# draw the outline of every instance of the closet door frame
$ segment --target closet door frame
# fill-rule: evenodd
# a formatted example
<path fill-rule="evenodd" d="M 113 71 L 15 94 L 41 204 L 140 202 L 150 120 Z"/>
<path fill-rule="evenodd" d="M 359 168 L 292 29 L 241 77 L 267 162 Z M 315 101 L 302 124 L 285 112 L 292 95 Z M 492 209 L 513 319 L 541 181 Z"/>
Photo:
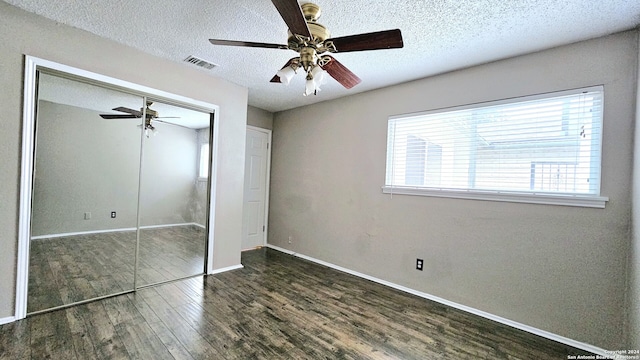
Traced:
<path fill-rule="evenodd" d="M 105 87 L 145 97 L 152 97 L 166 103 L 210 113 L 212 118 L 210 145 L 211 156 L 209 186 L 209 204 L 207 224 L 207 237 L 205 259 L 205 274 L 213 273 L 213 261 L 214 223 L 215 213 L 218 154 L 218 145 L 219 109 L 217 105 L 193 99 L 122 80 L 27 55 L 25 55 L 24 82 L 22 148 L 20 192 L 20 204 L 18 230 L 18 250 L 16 278 L 15 320 L 24 319 L 27 313 L 29 256 L 31 232 L 31 209 L 33 189 L 33 181 L 35 149 L 35 125 L 37 105 L 37 75 L 39 70 L 55 75 L 60 75 L 72 79 L 79 79 Z M 136 290 L 135 286 L 132 291 Z"/>

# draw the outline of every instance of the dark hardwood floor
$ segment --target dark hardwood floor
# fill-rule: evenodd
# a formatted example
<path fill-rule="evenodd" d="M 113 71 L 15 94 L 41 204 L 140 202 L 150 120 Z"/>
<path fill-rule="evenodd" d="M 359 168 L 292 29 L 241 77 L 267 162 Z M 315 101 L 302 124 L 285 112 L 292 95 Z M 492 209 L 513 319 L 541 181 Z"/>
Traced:
<path fill-rule="evenodd" d="M 133 289 L 136 231 L 103 233 L 35 240 L 31 242 L 29 269 L 28 300 L 28 313 Z M 197 226 L 179 226 L 174 227 L 145 229 L 141 230 L 138 275 L 138 286 L 146 285 L 204 273 L 205 231 Z"/>
<path fill-rule="evenodd" d="M 242 253 L 244 269 L 180 281 L 140 290 L 134 294 L 128 294 L 31 317 L 0 327 L 0 359 L 320 359 L 567 359 L 568 355 L 589 354 L 576 349 L 368 281 L 269 249 L 260 249 Z"/>

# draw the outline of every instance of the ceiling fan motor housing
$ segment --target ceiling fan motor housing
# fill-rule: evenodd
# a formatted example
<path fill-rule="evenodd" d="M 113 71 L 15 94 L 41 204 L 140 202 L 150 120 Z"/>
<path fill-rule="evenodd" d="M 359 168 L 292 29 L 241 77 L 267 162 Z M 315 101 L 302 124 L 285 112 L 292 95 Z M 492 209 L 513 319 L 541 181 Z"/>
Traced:
<path fill-rule="evenodd" d="M 317 23 L 317 19 L 321 16 L 321 10 L 319 6 L 315 4 L 311 3 L 305 3 L 301 5 L 302 11 L 306 21 L 308 29 L 312 36 L 312 44 L 316 45 L 320 44 L 330 37 L 330 33 L 328 29 L 321 24 Z M 289 42 L 293 42 L 302 45 L 297 37 L 289 31 Z"/>
<path fill-rule="evenodd" d="M 146 117 L 149 118 L 153 118 L 158 117 L 158 112 L 147 107 L 145 110 Z M 141 109 L 141 113 L 142 111 L 144 109 Z"/>
<path fill-rule="evenodd" d="M 304 16 L 307 21 L 311 21 L 315 22 L 321 15 L 321 10 L 319 6 L 315 4 L 311 3 L 304 3 L 300 5 Z"/>

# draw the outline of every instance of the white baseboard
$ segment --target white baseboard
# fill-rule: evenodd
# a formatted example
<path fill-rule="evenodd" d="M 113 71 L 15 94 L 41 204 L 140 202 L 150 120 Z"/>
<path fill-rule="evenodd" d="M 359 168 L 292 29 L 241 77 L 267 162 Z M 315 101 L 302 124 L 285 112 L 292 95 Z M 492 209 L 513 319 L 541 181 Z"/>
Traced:
<path fill-rule="evenodd" d="M 221 273 L 234 270 L 241 269 L 245 267 L 241 264 L 237 265 L 236 265 L 213 270 L 206 275 L 212 275 Z"/>
<path fill-rule="evenodd" d="M 16 318 L 13 316 L 9 316 L 11 317 L 0 318 L 0 325 L 7 324 L 16 321 Z"/>
<path fill-rule="evenodd" d="M 71 236 L 82 235 L 86 235 L 104 233 L 119 232 L 134 231 L 137 229 L 135 228 L 120 228 L 116 229 L 96 230 L 76 232 L 53 234 L 33 236 L 32 235 L 31 240 L 36 240 L 50 238 L 54 238 Z"/>
<path fill-rule="evenodd" d="M 140 226 L 140 229 L 154 229 L 161 228 L 176 227 L 187 226 L 191 226 L 193 225 L 198 226 L 198 224 L 194 223 L 177 223 L 173 224 L 166 224 L 152 225 Z"/>
<path fill-rule="evenodd" d="M 50 238 L 54 238 L 71 236 L 82 235 L 87 235 L 104 233 L 119 232 L 134 231 L 137 229 L 134 227 L 130 228 L 122 228 L 114 229 L 96 230 L 86 231 L 65 233 L 44 235 L 32 236 L 30 240 L 36 240 Z M 175 224 L 168 224 L 154 225 L 140 226 L 140 229 L 151 229 L 172 227 L 187 226 L 194 226 L 202 228 L 207 228 L 201 224 L 193 223 L 177 223 Z"/>
<path fill-rule="evenodd" d="M 429 294 L 422 292 L 384 280 L 380 279 L 352 270 L 308 256 L 293 251 L 269 244 L 266 244 L 267 247 L 278 251 L 304 259 L 327 267 L 365 279 L 423 298 L 460 310 L 521 330 L 555 341 L 602 356 L 611 356 L 611 353 L 601 348 L 558 335 L 553 333 L 511 320 L 477 309 L 451 301 Z"/>

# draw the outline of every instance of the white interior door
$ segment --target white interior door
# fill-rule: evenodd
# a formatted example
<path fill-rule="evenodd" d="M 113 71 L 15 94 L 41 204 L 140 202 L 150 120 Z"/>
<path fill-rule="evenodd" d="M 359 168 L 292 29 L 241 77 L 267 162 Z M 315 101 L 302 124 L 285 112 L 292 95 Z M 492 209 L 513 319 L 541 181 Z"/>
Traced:
<path fill-rule="evenodd" d="M 246 145 L 245 170 L 244 195 L 243 226 L 243 231 L 242 250 L 249 249 L 266 245 L 266 237 L 268 190 L 269 155 L 270 151 L 269 146 L 271 131 L 247 126 Z"/>

